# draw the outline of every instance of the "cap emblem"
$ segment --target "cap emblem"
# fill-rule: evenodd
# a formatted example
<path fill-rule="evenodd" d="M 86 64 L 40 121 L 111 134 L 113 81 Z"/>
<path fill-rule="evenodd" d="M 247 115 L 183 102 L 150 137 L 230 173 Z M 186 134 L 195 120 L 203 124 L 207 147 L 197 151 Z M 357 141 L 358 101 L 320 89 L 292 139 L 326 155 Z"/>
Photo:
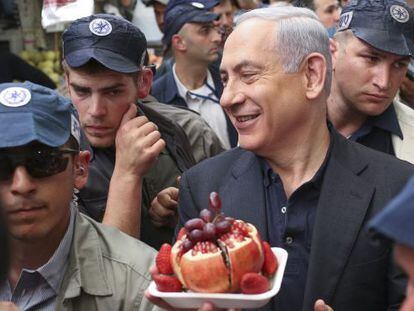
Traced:
<path fill-rule="evenodd" d="M 192 6 L 197 8 L 199 9 L 203 9 L 205 8 L 204 4 L 203 4 L 199 2 L 191 2 L 191 4 Z"/>
<path fill-rule="evenodd" d="M 392 5 L 390 8 L 390 13 L 393 18 L 397 21 L 401 23 L 406 23 L 409 19 L 409 13 L 405 7 L 398 5 Z"/>
<path fill-rule="evenodd" d="M 339 31 L 343 30 L 348 29 L 350 24 L 352 20 L 353 15 L 353 11 L 351 11 L 346 13 L 345 13 L 341 15 L 339 20 L 338 25 L 337 31 Z"/>
<path fill-rule="evenodd" d="M 26 105 L 30 100 L 31 99 L 31 95 L 30 91 L 24 88 L 20 87 L 10 87 L 8 88 L 3 90 L 0 94 L 0 103 L 6 106 L 11 107 L 18 107 Z"/>
<path fill-rule="evenodd" d="M 99 18 L 92 20 L 89 25 L 89 28 L 92 33 L 98 36 L 105 36 L 109 35 L 112 31 L 112 26 L 107 20 Z"/>

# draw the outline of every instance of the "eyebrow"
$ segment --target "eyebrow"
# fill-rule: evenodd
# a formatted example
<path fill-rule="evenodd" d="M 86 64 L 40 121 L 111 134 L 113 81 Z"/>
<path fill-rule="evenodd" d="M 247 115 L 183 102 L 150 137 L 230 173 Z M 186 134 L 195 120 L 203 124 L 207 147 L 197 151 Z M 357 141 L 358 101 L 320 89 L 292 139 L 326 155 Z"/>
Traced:
<path fill-rule="evenodd" d="M 264 66 L 258 62 L 247 60 L 241 62 L 234 67 L 234 71 L 238 72 L 242 69 L 246 67 L 252 67 L 250 68 L 260 69 L 264 68 Z M 220 68 L 220 74 L 225 74 L 226 72 L 224 69 Z"/>
<path fill-rule="evenodd" d="M 384 52 L 375 48 L 364 42 L 363 41 L 364 46 L 361 50 L 361 52 L 369 53 L 375 56 L 384 58 L 387 57 L 388 52 Z M 404 60 L 410 61 L 410 56 L 400 56 L 400 57 L 395 60 L 398 61 L 406 61 Z"/>
<path fill-rule="evenodd" d="M 123 87 L 125 85 L 122 83 L 116 83 L 116 84 L 104 87 L 99 89 L 99 91 L 108 91 L 119 88 L 119 87 Z M 86 91 L 90 91 L 91 89 L 90 87 L 82 86 L 72 82 L 70 82 L 70 84 L 73 88 Z"/>

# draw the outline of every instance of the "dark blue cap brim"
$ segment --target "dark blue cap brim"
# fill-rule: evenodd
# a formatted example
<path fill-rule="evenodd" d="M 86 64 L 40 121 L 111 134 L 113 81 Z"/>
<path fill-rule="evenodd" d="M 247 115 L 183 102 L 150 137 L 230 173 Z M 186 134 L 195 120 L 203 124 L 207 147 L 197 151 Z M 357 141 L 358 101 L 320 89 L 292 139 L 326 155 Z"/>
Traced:
<path fill-rule="evenodd" d="M 370 221 L 368 225 L 368 228 L 371 233 L 384 237 L 397 243 L 405 245 L 414 248 L 414 178 L 411 179 L 404 188 L 402 192 L 389 203 L 386 208 Z"/>
<path fill-rule="evenodd" d="M 108 50 L 96 48 L 86 48 L 77 50 L 65 55 L 65 59 L 69 66 L 75 68 L 79 67 L 85 64 L 93 58 L 107 68 L 117 72 L 126 73 L 131 73 L 139 71 L 140 69 L 137 65 L 132 62 L 127 58 L 121 56 L 121 55 Z"/>
<path fill-rule="evenodd" d="M 372 46 L 377 49 L 394 54 L 404 56 L 410 56 L 414 55 L 414 46 L 412 41 L 406 39 L 406 38 L 402 33 L 398 34 L 383 30 L 375 30 L 366 28 L 358 27 L 353 27 L 352 30 L 355 36 L 360 39 L 364 41 Z"/>
<path fill-rule="evenodd" d="M 164 35 L 162 41 L 165 45 L 169 45 L 172 38 L 174 34 L 178 33 L 181 29 L 186 23 L 210 23 L 218 19 L 219 15 L 215 13 L 198 9 L 194 9 L 194 11 L 189 14 L 188 12 L 169 22 L 165 20 L 166 23 L 164 27 L 165 29 Z M 191 15 L 188 17 L 185 15 Z"/>
<path fill-rule="evenodd" d="M 11 112 L 0 114 L 0 133 L 7 133 L 7 135 L 3 135 L 0 144 L 0 148 L 5 148 L 21 146 L 25 145 L 33 141 L 37 141 L 48 146 L 53 147 L 61 146 L 67 142 L 70 136 L 70 130 L 64 128 L 61 124 L 50 118 L 43 118 L 40 114 L 36 114 L 29 112 L 20 112 L 15 113 Z M 54 131 L 50 131 L 52 127 Z"/>

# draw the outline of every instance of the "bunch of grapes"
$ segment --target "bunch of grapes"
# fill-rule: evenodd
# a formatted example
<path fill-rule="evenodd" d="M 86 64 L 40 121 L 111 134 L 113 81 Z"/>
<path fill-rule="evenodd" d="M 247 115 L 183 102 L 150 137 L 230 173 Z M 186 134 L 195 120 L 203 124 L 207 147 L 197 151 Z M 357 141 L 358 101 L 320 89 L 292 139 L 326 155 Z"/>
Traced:
<path fill-rule="evenodd" d="M 184 253 L 191 249 L 199 242 L 209 241 L 215 244 L 217 239 L 230 231 L 234 222 L 234 218 L 224 216 L 221 212 L 221 202 L 217 193 L 212 191 L 209 198 L 209 209 L 203 209 L 199 214 L 199 218 L 194 218 L 187 221 L 184 226 L 187 233 L 187 237 L 182 244 L 182 251 Z"/>

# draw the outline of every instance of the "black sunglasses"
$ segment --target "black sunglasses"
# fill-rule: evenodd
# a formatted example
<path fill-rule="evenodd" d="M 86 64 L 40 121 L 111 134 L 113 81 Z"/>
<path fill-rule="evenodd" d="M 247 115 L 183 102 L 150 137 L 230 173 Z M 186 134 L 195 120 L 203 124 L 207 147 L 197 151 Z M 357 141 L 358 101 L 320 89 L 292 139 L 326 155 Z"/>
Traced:
<path fill-rule="evenodd" d="M 73 149 L 52 149 L 40 149 L 22 153 L 8 152 L 0 152 L 0 180 L 5 181 L 11 179 L 17 166 L 24 166 L 29 174 L 34 178 L 40 178 L 49 177 L 64 171 L 67 167 L 69 158 L 64 156 L 66 154 L 76 154 L 80 151 Z"/>

